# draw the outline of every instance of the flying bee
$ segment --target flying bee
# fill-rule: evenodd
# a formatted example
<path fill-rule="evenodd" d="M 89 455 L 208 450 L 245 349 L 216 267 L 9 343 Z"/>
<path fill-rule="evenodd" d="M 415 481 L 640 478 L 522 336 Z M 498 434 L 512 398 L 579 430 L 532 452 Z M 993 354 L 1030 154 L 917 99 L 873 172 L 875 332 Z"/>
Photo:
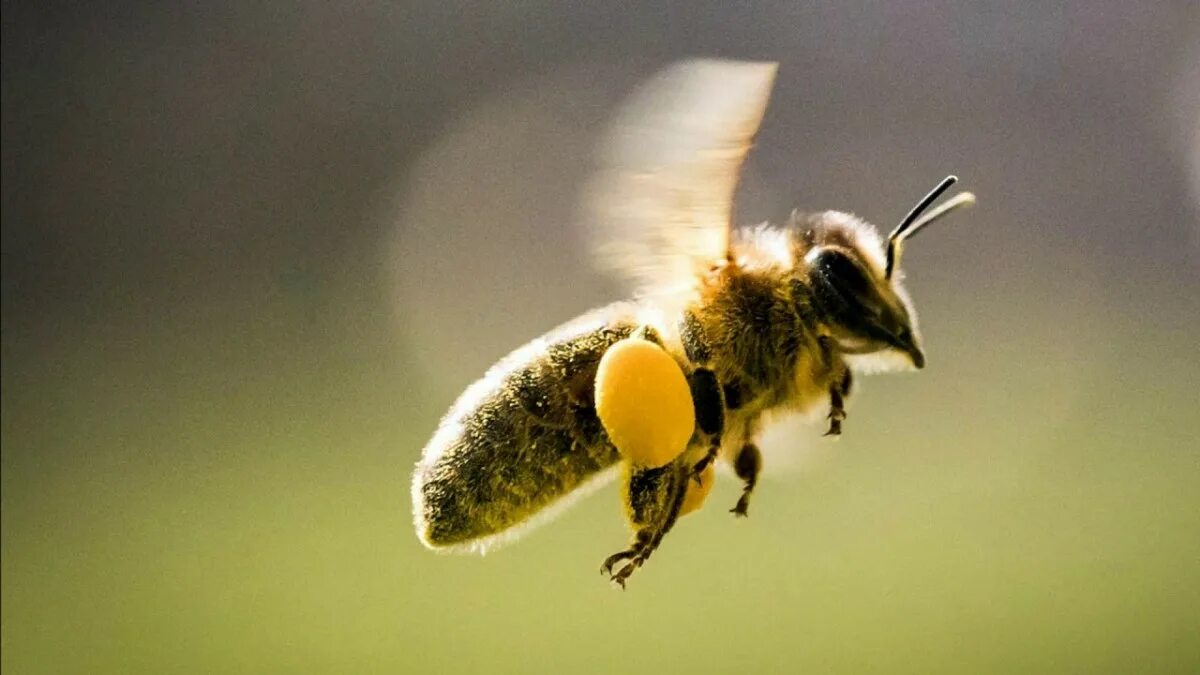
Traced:
<path fill-rule="evenodd" d="M 826 435 L 841 435 L 854 371 L 922 368 L 925 362 L 913 307 L 901 284 L 900 263 L 904 242 L 929 224 L 975 199 L 966 192 L 929 209 L 957 179 L 948 176 L 915 206 L 883 242 L 871 225 L 845 212 L 795 213 L 782 226 L 732 227 L 732 204 L 742 164 L 762 119 L 776 71 L 775 64 L 691 60 L 667 69 L 631 98 L 619 116 L 605 170 L 592 191 L 598 261 L 631 282 L 635 299 L 598 309 L 533 341 L 503 359 L 460 396 L 425 448 L 414 474 L 412 490 L 416 533 L 432 549 L 484 552 L 546 521 L 578 496 L 620 474 L 625 512 L 633 535 L 628 547 L 604 559 L 601 570 L 620 585 L 651 556 L 680 515 L 699 507 L 712 484 L 714 460 L 728 461 L 744 488 L 731 512 L 745 517 L 763 464 L 756 442 L 768 413 L 828 411 Z"/>

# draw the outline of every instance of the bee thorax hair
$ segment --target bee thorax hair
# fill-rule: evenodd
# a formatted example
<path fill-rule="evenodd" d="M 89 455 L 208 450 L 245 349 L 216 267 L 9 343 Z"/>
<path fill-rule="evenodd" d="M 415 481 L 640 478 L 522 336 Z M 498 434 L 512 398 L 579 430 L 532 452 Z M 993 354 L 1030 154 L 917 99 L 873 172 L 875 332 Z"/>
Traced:
<path fill-rule="evenodd" d="M 692 311 L 712 352 L 713 367 L 723 383 L 736 383 L 743 398 L 752 403 L 749 412 L 765 412 L 772 408 L 808 409 L 824 401 L 834 380 L 850 365 L 873 371 L 911 367 L 910 358 L 891 349 L 871 349 L 871 354 L 842 349 L 848 344 L 837 339 L 856 327 L 856 317 L 840 296 L 831 297 L 814 269 L 813 255 L 831 251 L 851 261 L 865 284 L 876 288 L 875 293 L 895 316 L 916 354 L 915 315 L 897 277 L 886 279 L 882 240 L 875 228 L 852 215 L 835 211 L 812 214 L 794 213 L 784 226 L 759 225 L 736 232 L 730 263 L 715 269 L 704 279 Z"/>

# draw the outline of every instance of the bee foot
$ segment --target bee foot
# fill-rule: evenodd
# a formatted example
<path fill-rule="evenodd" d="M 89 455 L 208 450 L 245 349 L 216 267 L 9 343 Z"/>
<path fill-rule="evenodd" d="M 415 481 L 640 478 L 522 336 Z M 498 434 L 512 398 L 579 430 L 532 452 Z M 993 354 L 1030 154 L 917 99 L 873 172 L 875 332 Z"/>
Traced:
<path fill-rule="evenodd" d="M 830 424 L 828 431 L 823 436 L 839 436 L 842 432 L 842 423 L 846 416 L 845 412 L 840 410 L 835 409 L 830 412 L 828 417 Z"/>
<path fill-rule="evenodd" d="M 734 514 L 735 517 L 742 518 L 748 517 L 748 500 L 745 496 L 737 502 L 734 508 L 730 509 L 730 513 Z"/>
<path fill-rule="evenodd" d="M 638 567 L 642 565 L 644 558 L 640 556 L 636 556 L 628 563 L 618 571 L 612 575 L 610 581 L 620 586 L 624 590 L 626 586 L 626 581 Z"/>
<path fill-rule="evenodd" d="M 637 554 L 634 550 L 630 549 L 612 555 L 605 559 L 601 567 L 600 572 L 602 575 L 607 574 L 615 578 L 613 574 L 613 569 L 618 562 L 632 558 L 636 559 Z"/>

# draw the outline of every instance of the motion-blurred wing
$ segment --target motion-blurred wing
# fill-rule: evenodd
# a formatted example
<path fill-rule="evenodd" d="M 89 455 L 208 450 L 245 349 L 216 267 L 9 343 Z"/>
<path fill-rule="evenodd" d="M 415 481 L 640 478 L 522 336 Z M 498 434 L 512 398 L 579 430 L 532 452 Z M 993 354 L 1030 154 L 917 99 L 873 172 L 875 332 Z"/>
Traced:
<path fill-rule="evenodd" d="M 777 67 L 774 63 L 698 60 L 672 65 L 641 87 L 619 111 L 612 131 L 601 149 L 602 168 L 588 195 L 587 206 L 593 221 L 594 247 L 600 266 L 631 281 L 638 292 L 668 292 L 693 286 L 698 274 L 726 256 L 729 244 L 733 198 L 741 167 L 764 113 Z"/>

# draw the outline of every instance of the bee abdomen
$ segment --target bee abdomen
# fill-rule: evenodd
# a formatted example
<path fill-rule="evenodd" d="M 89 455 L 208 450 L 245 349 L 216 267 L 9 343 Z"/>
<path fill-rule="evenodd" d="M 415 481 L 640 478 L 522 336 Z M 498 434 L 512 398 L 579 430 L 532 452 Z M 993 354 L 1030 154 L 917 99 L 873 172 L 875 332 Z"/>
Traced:
<path fill-rule="evenodd" d="M 419 534 L 428 545 L 435 547 L 456 546 L 498 534 L 525 522 L 544 509 L 575 490 L 589 478 L 617 461 L 617 452 L 604 442 L 586 446 L 570 429 L 557 429 L 536 423 L 524 411 L 509 409 L 508 414 L 524 417 L 511 437 L 502 422 L 466 433 L 419 477 L 421 500 L 420 508 L 426 528 Z"/>
<path fill-rule="evenodd" d="M 467 548 L 484 550 L 496 540 L 573 493 L 619 459 L 619 454 L 608 440 L 595 411 L 590 389 L 597 363 L 607 347 L 630 334 L 634 326 L 613 323 L 548 342 L 541 351 L 526 347 L 525 357 L 512 364 L 517 352 L 465 392 L 428 445 L 414 477 L 413 496 L 418 537 L 432 548 Z"/>

